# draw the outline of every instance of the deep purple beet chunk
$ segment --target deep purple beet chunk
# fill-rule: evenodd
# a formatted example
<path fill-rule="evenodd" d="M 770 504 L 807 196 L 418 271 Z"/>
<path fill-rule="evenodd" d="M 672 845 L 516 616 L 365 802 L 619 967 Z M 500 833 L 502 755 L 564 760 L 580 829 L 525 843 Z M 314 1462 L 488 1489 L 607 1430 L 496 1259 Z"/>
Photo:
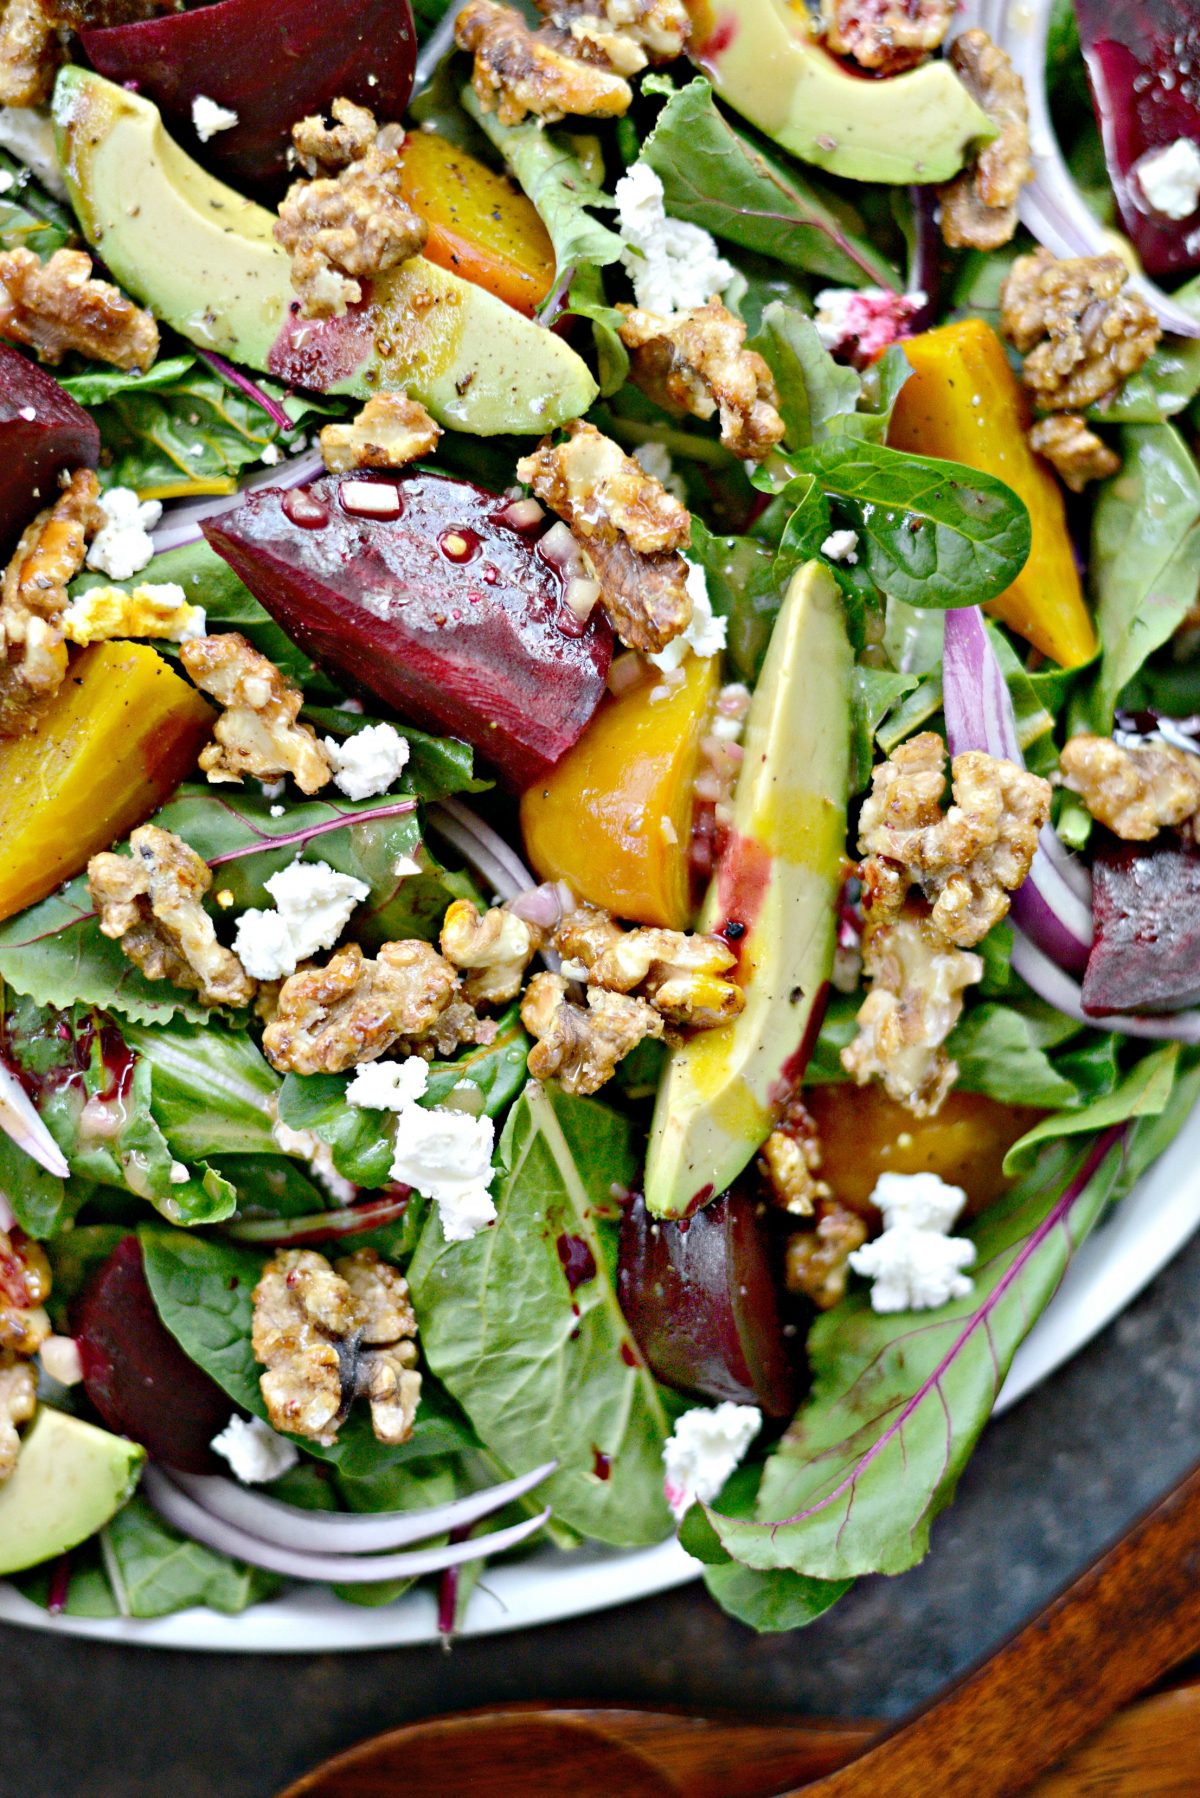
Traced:
<path fill-rule="evenodd" d="M 213 1473 L 221 1468 L 209 1445 L 230 1419 L 234 1407 L 224 1391 L 187 1356 L 159 1319 L 146 1281 L 139 1241 L 132 1235 L 123 1239 L 86 1285 L 72 1309 L 71 1324 L 80 1348 L 87 1397 L 108 1427 L 142 1444 L 155 1458 L 189 1473 Z"/>
<path fill-rule="evenodd" d="M 1124 843 L 1106 835 L 1096 852 L 1092 870 L 1094 939 L 1083 982 L 1083 1009 L 1090 1014 L 1170 1011 L 1200 1003 L 1200 851 L 1175 837 L 1164 837 L 1153 843 Z"/>
<path fill-rule="evenodd" d="M 62 471 L 97 466 L 101 442 L 96 424 L 54 377 L 17 350 L 0 344 L 0 556 L 7 560 L 22 532 L 37 512 L 58 497 L 58 476 Z"/>
<path fill-rule="evenodd" d="M 262 604 L 308 654 L 351 686 L 381 699 L 407 722 L 465 739 L 517 789 L 543 776 L 577 739 L 601 702 L 612 654 L 612 631 L 598 608 L 583 630 L 566 603 L 564 575 L 537 548 L 544 526 L 525 531 L 503 521 L 507 502 L 470 483 L 424 472 L 372 483 L 379 509 L 399 514 L 388 518 L 362 515 L 362 478 L 324 477 L 307 489 L 257 490 L 235 509 L 204 525 L 205 536 Z"/>
<path fill-rule="evenodd" d="M 1122 225 L 1132 241 L 1147 272 L 1159 277 L 1200 267 L 1200 209 L 1180 222 L 1153 211 L 1140 185 L 1136 165 L 1147 152 L 1185 138 L 1200 142 L 1200 0 L 1076 0 L 1076 9 L 1091 91 Z"/>
<path fill-rule="evenodd" d="M 754 1404 L 770 1417 L 789 1417 L 794 1410 L 795 1376 L 782 1327 L 777 1289 L 764 1229 L 754 1201 L 734 1189 L 685 1221 L 669 1222 L 651 1219 L 640 1196 L 622 1212 L 617 1285 L 621 1306 L 641 1350 L 656 1377 L 683 1392 L 707 1398 Z"/>
<path fill-rule="evenodd" d="M 192 102 L 200 94 L 237 113 L 238 125 L 214 134 L 199 154 L 235 184 L 259 186 L 284 176 L 292 124 L 305 115 L 325 112 L 339 95 L 373 110 L 381 122 L 401 119 L 411 94 L 417 40 L 409 0 L 220 0 L 215 4 L 133 23 L 82 31 L 83 48 L 97 70 L 117 83 L 131 83 L 159 105 L 169 125 L 192 141 Z"/>

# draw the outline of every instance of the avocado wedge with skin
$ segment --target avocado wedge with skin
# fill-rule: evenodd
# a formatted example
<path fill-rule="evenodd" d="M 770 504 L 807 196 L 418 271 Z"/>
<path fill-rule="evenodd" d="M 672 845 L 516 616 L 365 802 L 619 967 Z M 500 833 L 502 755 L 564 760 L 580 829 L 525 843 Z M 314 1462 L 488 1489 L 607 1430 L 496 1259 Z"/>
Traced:
<path fill-rule="evenodd" d="M 823 564 L 813 561 L 800 568 L 790 581 L 748 715 L 730 841 L 703 905 L 699 929 L 724 933 L 739 955 L 738 979 L 746 994 L 745 1009 L 733 1023 L 695 1035 L 672 1051 L 657 1094 L 645 1175 L 645 1201 L 651 1214 L 668 1219 L 689 1214 L 734 1183 L 770 1131 L 772 1110 L 801 1075 L 820 1018 L 834 955 L 848 804 L 852 656 L 836 582 Z"/>
<path fill-rule="evenodd" d="M 288 256 L 273 238 L 274 215 L 209 175 L 169 137 L 155 105 L 84 69 L 69 65 L 59 74 L 53 105 L 59 154 L 70 195 L 84 234 L 122 287 L 197 346 L 288 382 L 321 391 L 368 398 L 374 390 L 404 390 L 422 402 L 440 423 L 471 434 L 542 433 L 583 414 L 596 396 L 597 387 L 582 359 L 557 334 L 543 329 L 479 287 L 416 256 L 376 279 L 365 299 L 334 319 L 305 319 L 296 311 Z"/>
<path fill-rule="evenodd" d="M 62 1554 L 102 1528 L 133 1492 L 146 1452 L 138 1445 L 58 1410 L 43 1405 L 24 1438 L 14 1473 L 0 1488 L 0 1575 L 16 1572 Z"/>

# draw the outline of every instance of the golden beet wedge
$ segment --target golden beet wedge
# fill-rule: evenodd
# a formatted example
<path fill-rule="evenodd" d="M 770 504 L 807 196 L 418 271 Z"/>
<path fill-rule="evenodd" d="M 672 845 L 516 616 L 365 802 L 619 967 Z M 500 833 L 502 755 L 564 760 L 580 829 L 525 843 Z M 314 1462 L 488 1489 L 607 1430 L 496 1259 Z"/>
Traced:
<path fill-rule="evenodd" d="M 887 441 L 897 449 L 961 463 L 1003 480 L 1026 503 L 1032 523 L 1032 545 L 1029 559 L 1017 580 L 986 609 L 1063 667 L 1081 666 L 1096 653 L 1096 637 L 1084 599 L 1067 526 L 1062 491 L 1050 469 L 1029 448 L 1026 432 L 1031 417 L 1028 402 L 995 332 L 983 321 L 972 317 L 905 340 L 903 349 L 914 371 L 898 396 Z"/>
<path fill-rule="evenodd" d="M 580 898 L 635 922 L 683 930 L 691 914 L 688 856 L 700 746 L 718 690 L 718 660 L 691 657 L 683 664 L 684 682 L 664 695 L 660 677 L 652 674 L 626 694 L 607 697 L 577 743 L 544 779 L 523 793 L 521 820 L 528 859 L 541 880 L 565 880 Z"/>
<path fill-rule="evenodd" d="M 149 645 L 121 641 L 96 644 L 74 659 L 62 688 L 29 733 L 0 743 L 0 919 L 41 899 L 84 868 L 90 856 L 126 834 L 161 806 L 192 768 L 216 716 L 205 700 Z"/>

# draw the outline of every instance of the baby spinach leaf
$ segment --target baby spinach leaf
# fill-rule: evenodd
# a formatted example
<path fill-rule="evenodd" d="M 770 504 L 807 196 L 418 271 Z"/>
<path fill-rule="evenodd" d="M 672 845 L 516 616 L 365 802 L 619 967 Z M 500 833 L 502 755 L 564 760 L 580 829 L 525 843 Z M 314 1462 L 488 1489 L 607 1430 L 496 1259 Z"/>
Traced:
<path fill-rule="evenodd" d="M 1089 572 L 1103 649 L 1100 670 L 1090 702 L 1091 722 L 1100 732 L 1110 730 L 1113 709 L 1121 692 L 1151 654 L 1171 636 L 1195 601 L 1200 579 L 1200 474 L 1185 441 L 1171 425 L 1128 426 L 1118 439 L 1124 465 L 1119 475 L 1103 484 L 1094 512 Z"/>
<path fill-rule="evenodd" d="M 852 671 L 851 694 L 851 793 L 857 793 L 868 784 L 874 757 L 875 734 L 883 720 L 897 703 L 918 685 L 918 676 L 857 664 Z"/>
<path fill-rule="evenodd" d="M 278 1152 L 271 1130 L 272 1109 L 281 1081 L 247 1034 L 231 1031 L 215 1020 L 201 1026 L 177 1018 L 168 1025 L 147 1027 L 126 1020 L 122 1025 L 123 1038 L 145 1064 L 150 1072 L 152 1109 L 174 1151 L 181 1156 L 204 1158 L 216 1155 Z"/>
<path fill-rule="evenodd" d="M 1052 1108 L 1079 1106 L 1080 1096 L 1072 1082 L 1065 1078 L 1038 1043 L 1033 1023 L 1013 1006 L 1005 1004 L 984 1004 L 974 1007 L 960 1021 L 947 1041 L 947 1051 L 959 1066 L 958 1088 L 982 1093 L 1008 1104 Z"/>
<path fill-rule="evenodd" d="M 852 1581 L 821 1581 L 783 1569 L 758 1571 L 731 1559 L 718 1542 L 703 1508 L 694 1505 L 679 1530 L 682 1545 L 704 1563 L 704 1580 L 710 1594 L 726 1612 L 760 1633 L 777 1633 L 805 1627 L 827 1611 L 850 1589 Z M 752 1518 L 762 1474 L 762 1465 L 750 1463 L 736 1469 L 716 1501 L 723 1515 Z"/>
<path fill-rule="evenodd" d="M 521 1024 L 519 1004 L 515 1003 L 497 1018 L 497 1034 L 489 1044 L 468 1047 L 452 1060 L 431 1062 L 424 1103 L 435 1106 L 445 1103 L 455 1085 L 467 1080 L 483 1094 L 485 1114 L 496 1118 L 525 1085 L 527 1060 L 530 1042 Z"/>
<path fill-rule="evenodd" d="M 663 182 L 667 214 L 704 227 L 718 237 L 771 257 L 791 268 L 859 286 L 866 280 L 899 290 L 897 273 L 858 232 L 861 223 L 853 211 L 815 180 L 760 148 L 717 109 L 709 82 L 699 77 L 669 97 L 641 154 Z"/>
<path fill-rule="evenodd" d="M 950 1499 L 1018 1345 L 1057 1288 L 1068 1259 L 1092 1227 L 1114 1189 L 1120 1168 L 1119 1138 L 1106 1133 L 1081 1152 L 1064 1142 L 1048 1146 L 1020 1185 L 982 1217 L 972 1230 L 978 1252 L 971 1294 L 932 1313 L 876 1314 L 861 1289 L 816 1321 L 808 1341 L 814 1381 L 809 1398 L 766 1466 L 754 1522 L 710 1513 L 710 1521 L 725 1550 L 744 1565 L 762 1570 L 780 1568 L 822 1580 L 844 1580 L 869 1572 L 899 1573 L 923 1559 L 934 1519 Z"/>
<path fill-rule="evenodd" d="M 342 1075 L 286 1075 L 279 1094 L 279 1118 L 291 1129 L 309 1131 L 330 1147 L 336 1171 L 359 1186 L 370 1189 L 386 1184 L 394 1154 L 394 1134 L 390 1119 L 383 1114 L 347 1104 L 345 1096 L 348 1079 Z"/>
<path fill-rule="evenodd" d="M 472 88 L 462 90 L 462 106 L 500 153 L 517 182 L 535 208 L 552 241 L 559 274 L 582 263 L 598 267 L 617 261 L 623 250 L 620 236 L 591 216 L 588 207 L 612 208 L 613 201 L 589 176 L 565 134 L 548 129 L 534 116 L 517 125 L 502 125 L 494 111 L 484 112 Z"/>
<path fill-rule="evenodd" d="M 106 1569 L 122 1614 L 138 1618 L 160 1617 L 199 1605 L 227 1614 L 238 1614 L 249 1606 L 275 1594 L 281 1583 L 277 1576 L 237 1562 L 182 1535 L 163 1522 L 144 1499 L 135 1495 L 105 1528 L 102 1540 Z"/>
<path fill-rule="evenodd" d="M 1180 1043 L 1169 1043 L 1144 1056 L 1113 1091 L 1105 1094 L 1079 1110 L 1058 1113 L 1041 1121 L 1015 1143 L 1005 1156 L 1004 1171 L 1010 1174 L 1028 1166 L 1045 1143 L 1061 1138 L 1100 1132 L 1141 1117 L 1155 1117 L 1162 1113 L 1171 1096 L 1179 1068 L 1181 1049 Z"/>
<path fill-rule="evenodd" d="M 542 1490 L 560 1520 L 597 1540 L 630 1547 L 667 1536 L 671 1522 L 662 1491 L 662 1449 L 669 1427 L 663 1400 L 644 1365 L 629 1365 L 621 1353 L 629 1335 L 615 1295 L 615 1233 L 596 1216 L 610 1201 L 611 1185 L 632 1179 L 635 1169 L 631 1124 L 598 1102 L 531 1085 L 512 1108 L 500 1145 L 495 1187 L 498 1223 L 464 1243 L 446 1243 L 436 1214 L 428 1222 L 409 1274 L 425 1357 L 470 1418 L 485 1446 L 506 1468 L 517 1472 L 555 1457 L 559 1469 Z M 580 1245 L 574 1255 L 590 1272 L 571 1290 L 560 1254 L 562 1240 Z"/>
<path fill-rule="evenodd" d="M 860 377 L 852 368 L 835 362 L 821 342 L 813 321 L 795 310 L 773 303 L 763 312 L 762 329 L 753 346 L 768 361 L 780 396 L 780 411 L 785 423 L 785 441 L 789 448 L 801 449 L 830 435 L 837 425 L 856 410 L 861 387 Z"/>
<path fill-rule="evenodd" d="M 1025 565 L 1031 542 L 1029 512 L 1015 493 L 996 478 L 951 462 L 920 457 L 839 435 L 814 444 L 792 458 L 798 467 L 813 473 L 859 534 L 859 557 L 874 584 L 885 594 L 916 607 L 943 609 L 988 601 L 1006 589 Z"/>
<path fill-rule="evenodd" d="M 1163 340 L 1146 363 L 1122 382 L 1116 392 L 1103 403 L 1090 409 L 1088 416 L 1101 422 L 1142 425 L 1164 422 L 1184 410 L 1200 391 L 1200 339 L 1172 337 Z"/>
<path fill-rule="evenodd" d="M 32 1238 L 45 1241 L 67 1230 L 88 1196 L 88 1187 L 85 1181 L 67 1181 L 46 1171 L 20 1148 L 4 1133 L 0 1132 L 0 1192 L 7 1200 L 20 1227 Z"/>

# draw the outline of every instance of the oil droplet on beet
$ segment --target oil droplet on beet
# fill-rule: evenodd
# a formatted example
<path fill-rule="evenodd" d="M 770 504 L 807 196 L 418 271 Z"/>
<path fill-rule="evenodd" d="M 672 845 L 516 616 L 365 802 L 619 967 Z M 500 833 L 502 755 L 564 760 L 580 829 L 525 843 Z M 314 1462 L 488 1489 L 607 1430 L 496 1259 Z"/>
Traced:
<path fill-rule="evenodd" d="M 583 1284 L 593 1279 L 597 1271 L 595 1259 L 589 1246 L 583 1239 L 563 1232 L 556 1240 L 556 1251 L 572 1294 Z"/>
<path fill-rule="evenodd" d="M 439 546 L 443 553 L 450 561 L 461 564 L 469 561 L 477 555 L 481 548 L 481 540 L 476 532 L 467 527 L 456 527 L 442 533 L 439 539 Z"/>

